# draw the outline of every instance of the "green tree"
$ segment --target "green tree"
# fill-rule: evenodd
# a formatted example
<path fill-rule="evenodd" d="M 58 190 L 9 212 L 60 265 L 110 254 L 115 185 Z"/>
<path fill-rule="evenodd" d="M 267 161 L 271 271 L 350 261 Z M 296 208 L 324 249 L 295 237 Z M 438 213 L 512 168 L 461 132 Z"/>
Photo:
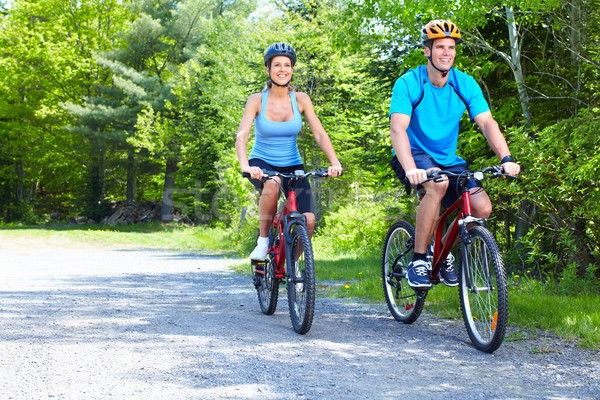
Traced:
<path fill-rule="evenodd" d="M 40 202 L 48 208 L 68 212 L 72 197 L 77 195 L 77 188 L 81 182 L 81 166 L 88 163 L 87 146 L 78 136 L 66 133 L 63 128 L 71 119 L 59 105 L 63 102 L 79 102 L 94 90 L 95 83 L 107 78 L 92 60 L 92 53 L 112 46 L 127 14 L 119 1 L 91 1 L 83 3 L 75 1 L 55 0 L 30 1 L 26 0 L 14 0 L 9 13 L 4 14 L 0 34 L 0 47 L 3 54 L 0 59 L 0 139 L 3 144 L 0 151 L 2 182 L 2 200 L 5 219 L 23 218 L 27 209 Z"/>

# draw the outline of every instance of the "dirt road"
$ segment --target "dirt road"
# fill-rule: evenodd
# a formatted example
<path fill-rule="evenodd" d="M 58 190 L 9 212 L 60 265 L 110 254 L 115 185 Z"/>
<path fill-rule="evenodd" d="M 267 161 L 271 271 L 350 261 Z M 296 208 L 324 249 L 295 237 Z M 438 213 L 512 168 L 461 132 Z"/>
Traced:
<path fill-rule="evenodd" d="M 600 399 L 600 354 L 573 346 L 548 336 L 526 341 L 505 342 L 493 356 L 473 349 L 461 322 L 441 320 L 425 314 L 413 326 L 395 323 L 383 305 L 365 305 L 338 299 L 318 298 L 313 328 L 305 337 L 295 334 L 291 327 L 284 290 L 275 316 L 261 315 L 249 277 L 233 274 L 226 268 L 232 261 L 216 257 L 136 250 L 72 249 L 48 247 L 36 250 L 0 249 L 0 399 L 433 399 Z"/>

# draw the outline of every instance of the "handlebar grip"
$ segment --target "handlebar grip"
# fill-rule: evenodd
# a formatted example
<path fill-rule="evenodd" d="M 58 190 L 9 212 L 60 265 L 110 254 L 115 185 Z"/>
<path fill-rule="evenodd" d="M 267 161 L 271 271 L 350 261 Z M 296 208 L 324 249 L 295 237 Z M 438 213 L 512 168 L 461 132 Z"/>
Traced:
<path fill-rule="evenodd" d="M 242 176 L 245 178 L 250 178 L 251 176 L 250 174 L 246 172 L 242 172 Z"/>

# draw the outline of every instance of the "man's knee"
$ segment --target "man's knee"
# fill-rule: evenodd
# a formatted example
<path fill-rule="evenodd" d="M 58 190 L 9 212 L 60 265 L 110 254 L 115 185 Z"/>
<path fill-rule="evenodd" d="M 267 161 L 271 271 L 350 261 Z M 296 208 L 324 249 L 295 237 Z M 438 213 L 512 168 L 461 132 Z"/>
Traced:
<path fill-rule="evenodd" d="M 424 186 L 427 195 L 440 200 L 443 198 L 448 188 L 448 181 L 436 182 L 432 181 L 425 185 Z"/>
<path fill-rule="evenodd" d="M 487 201 L 483 201 L 472 203 L 472 210 L 473 214 L 475 217 L 484 218 L 489 218 L 492 212 L 492 205 L 488 198 Z"/>

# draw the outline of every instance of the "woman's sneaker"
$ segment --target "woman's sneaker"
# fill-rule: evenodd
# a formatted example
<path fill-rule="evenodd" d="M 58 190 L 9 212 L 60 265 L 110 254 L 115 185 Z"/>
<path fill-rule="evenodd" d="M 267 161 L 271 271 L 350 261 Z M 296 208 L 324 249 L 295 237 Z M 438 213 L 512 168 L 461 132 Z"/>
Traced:
<path fill-rule="evenodd" d="M 411 288 L 422 289 L 428 289 L 432 286 L 429 275 L 429 264 L 424 260 L 414 260 L 408 265 L 407 275 L 407 279 L 408 283 Z"/>
<path fill-rule="evenodd" d="M 264 238 L 260 237 L 257 240 L 257 245 L 253 251 L 251 252 L 249 257 L 251 260 L 258 261 L 265 261 L 269 246 L 269 242 L 268 237 Z"/>
<path fill-rule="evenodd" d="M 444 262 L 444 265 L 440 269 L 440 279 L 446 286 L 453 287 L 458 285 L 458 277 L 456 269 L 454 267 L 454 262 L 455 258 L 450 252 Z"/>

